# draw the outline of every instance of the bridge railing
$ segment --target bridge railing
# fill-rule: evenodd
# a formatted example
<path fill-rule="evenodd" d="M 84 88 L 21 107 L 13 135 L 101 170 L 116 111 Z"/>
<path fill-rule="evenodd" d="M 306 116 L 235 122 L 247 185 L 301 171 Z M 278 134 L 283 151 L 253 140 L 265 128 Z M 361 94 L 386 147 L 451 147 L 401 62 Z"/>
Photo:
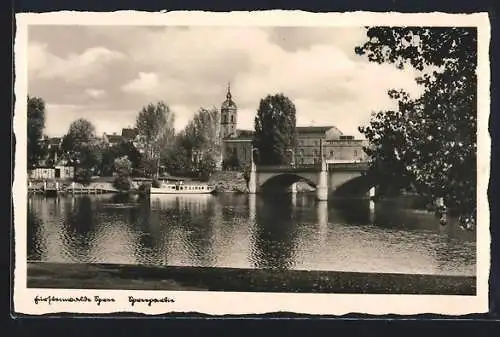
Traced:
<path fill-rule="evenodd" d="M 259 165 L 256 167 L 257 171 L 266 172 L 295 172 L 300 171 L 317 171 L 321 170 L 321 163 L 311 164 L 289 165 Z M 343 162 L 333 162 L 327 163 L 327 170 L 352 170 L 359 171 L 357 170 L 365 171 L 368 167 L 368 162 L 349 162 L 345 161 Z"/>

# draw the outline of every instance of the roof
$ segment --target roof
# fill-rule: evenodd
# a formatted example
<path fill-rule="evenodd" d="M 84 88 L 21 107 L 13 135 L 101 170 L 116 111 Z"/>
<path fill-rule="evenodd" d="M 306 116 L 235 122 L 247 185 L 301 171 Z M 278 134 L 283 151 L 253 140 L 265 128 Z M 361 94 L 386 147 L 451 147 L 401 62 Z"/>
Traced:
<path fill-rule="evenodd" d="M 228 87 L 226 96 L 226 100 L 222 103 L 221 108 L 222 109 L 237 109 L 237 108 L 236 104 L 232 100 L 232 96 L 230 90 L 230 85 L 228 82 Z"/>
<path fill-rule="evenodd" d="M 133 128 L 124 128 L 122 129 L 122 133 L 121 135 L 124 139 L 131 140 L 135 139 L 138 134 L 138 133 L 137 129 Z"/>
<path fill-rule="evenodd" d="M 111 143 L 117 143 L 123 140 L 123 137 L 120 135 L 107 135 L 107 140 Z"/>
<path fill-rule="evenodd" d="M 238 129 L 237 132 L 238 138 L 245 137 L 253 137 L 254 132 L 255 131 L 251 130 Z"/>
<path fill-rule="evenodd" d="M 304 126 L 300 127 L 296 127 L 297 134 L 298 133 L 324 133 L 333 128 L 338 129 L 334 126 Z"/>
<path fill-rule="evenodd" d="M 233 138 L 227 138 L 223 139 L 223 142 L 252 142 L 252 138 L 248 137 L 235 137 Z"/>
<path fill-rule="evenodd" d="M 224 101 L 221 106 L 221 109 L 237 109 L 237 107 L 235 103 L 229 98 Z"/>
<path fill-rule="evenodd" d="M 46 140 L 47 143 L 51 145 L 59 145 L 61 143 L 62 139 L 61 137 L 52 137 L 54 138 L 50 138 Z"/>

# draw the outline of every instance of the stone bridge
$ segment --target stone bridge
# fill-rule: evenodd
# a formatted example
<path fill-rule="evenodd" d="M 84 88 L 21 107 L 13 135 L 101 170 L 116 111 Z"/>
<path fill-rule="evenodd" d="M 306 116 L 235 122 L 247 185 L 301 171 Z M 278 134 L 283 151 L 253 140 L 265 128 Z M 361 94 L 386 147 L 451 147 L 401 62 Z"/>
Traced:
<path fill-rule="evenodd" d="M 328 200 L 328 196 L 364 196 L 368 195 L 373 196 L 375 192 L 374 187 L 374 183 L 366 173 L 369 164 L 365 162 L 345 161 L 328 161 L 323 159 L 320 164 L 295 166 L 258 166 L 253 163 L 251 165 L 249 184 L 249 189 L 250 193 L 264 192 L 267 190 L 275 190 L 284 189 L 289 187 L 300 181 L 304 182 L 316 189 L 316 195 L 318 200 Z"/>

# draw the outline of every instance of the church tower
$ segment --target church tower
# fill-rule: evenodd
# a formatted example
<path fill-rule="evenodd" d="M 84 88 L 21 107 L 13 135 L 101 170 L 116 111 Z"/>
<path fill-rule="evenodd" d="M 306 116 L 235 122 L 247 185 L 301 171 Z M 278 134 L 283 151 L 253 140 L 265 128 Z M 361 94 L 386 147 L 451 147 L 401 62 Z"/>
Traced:
<path fill-rule="evenodd" d="M 231 138 L 237 136 L 237 108 L 236 104 L 232 100 L 232 96 L 230 90 L 230 85 L 229 83 L 226 96 L 226 100 L 222 103 L 221 108 L 221 134 L 222 138 Z"/>

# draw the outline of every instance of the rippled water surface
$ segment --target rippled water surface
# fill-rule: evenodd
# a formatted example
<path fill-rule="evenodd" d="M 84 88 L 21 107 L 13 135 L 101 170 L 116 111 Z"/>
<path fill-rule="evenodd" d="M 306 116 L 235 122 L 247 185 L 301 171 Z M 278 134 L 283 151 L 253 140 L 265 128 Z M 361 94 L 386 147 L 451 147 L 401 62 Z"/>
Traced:
<path fill-rule="evenodd" d="M 362 200 L 317 202 L 312 195 L 255 196 L 226 194 L 217 196 L 207 195 L 166 196 L 154 197 L 150 200 L 130 199 L 124 200 L 115 196 L 89 196 L 48 198 L 37 196 L 30 197 L 28 203 L 28 256 L 30 260 L 60 262 L 108 263 L 289 269 L 469 275 L 475 275 L 475 232 L 462 231 L 454 223 L 441 227 L 432 214 L 406 208 L 400 200 L 387 201 L 378 204 L 374 213 L 369 212 L 368 203 Z"/>

